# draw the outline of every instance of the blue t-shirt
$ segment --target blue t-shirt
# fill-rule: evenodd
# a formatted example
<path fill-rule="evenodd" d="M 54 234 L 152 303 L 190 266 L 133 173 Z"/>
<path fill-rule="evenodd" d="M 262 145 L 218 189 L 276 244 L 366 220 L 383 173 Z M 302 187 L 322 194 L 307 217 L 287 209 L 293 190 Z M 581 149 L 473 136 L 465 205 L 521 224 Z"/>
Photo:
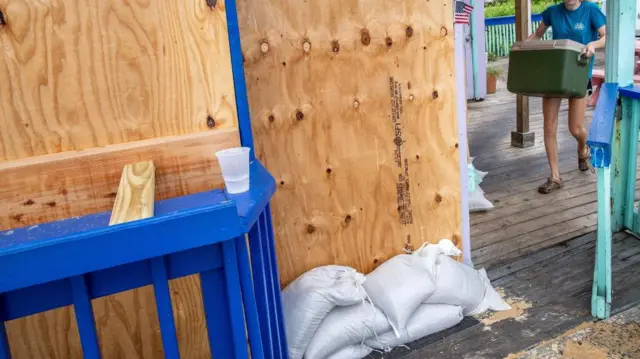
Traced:
<path fill-rule="evenodd" d="M 605 16 L 596 4 L 582 1 L 578 8 L 572 11 L 568 10 L 563 3 L 550 6 L 541 14 L 544 24 L 552 28 L 553 39 L 558 40 L 565 39 L 569 39 L 585 45 L 593 41 L 598 40 L 599 36 L 597 30 L 606 24 L 606 20 Z M 589 77 L 591 78 L 594 63 L 593 58 L 590 63 Z"/>

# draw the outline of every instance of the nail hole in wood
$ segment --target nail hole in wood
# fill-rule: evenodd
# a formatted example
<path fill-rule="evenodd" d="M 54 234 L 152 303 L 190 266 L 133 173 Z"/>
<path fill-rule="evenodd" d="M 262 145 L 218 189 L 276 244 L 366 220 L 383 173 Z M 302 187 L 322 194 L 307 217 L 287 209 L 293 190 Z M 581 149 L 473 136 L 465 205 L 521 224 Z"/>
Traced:
<path fill-rule="evenodd" d="M 307 40 L 306 39 L 303 43 L 303 50 L 305 53 L 309 53 L 311 49 L 311 43 Z"/>
<path fill-rule="evenodd" d="M 304 113 L 300 110 L 299 109 L 296 113 L 296 118 L 299 122 L 300 121 L 304 119 Z"/>
<path fill-rule="evenodd" d="M 433 91 L 432 93 L 432 97 L 434 100 L 438 98 L 439 96 L 439 95 L 438 91 Z"/>
<path fill-rule="evenodd" d="M 0 26 L 3 26 L 7 24 L 5 16 L 3 11 L 1 9 L 0 12 Z"/>
<path fill-rule="evenodd" d="M 364 46 L 368 46 L 370 44 L 371 40 L 370 34 L 368 30 L 366 29 L 362 29 L 361 32 L 361 42 Z"/>
<path fill-rule="evenodd" d="M 345 219 L 344 220 L 345 223 L 348 224 L 351 222 L 352 218 L 350 215 L 346 215 Z"/>
<path fill-rule="evenodd" d="M 340 50 L 340 45 L 338 41 L 339 40 L 333 40 L 332 43 L 332 48 L 333 52 L 338 53 Z"/>
<path fill-rule="evenodd" d="M 413 36 L 414 32 L 413 28 L 410 26 L 409 25 L 406 29 L 406 35 L 409 39 L 410 38 Z"/>
<path fill-rule="evenodd" d="M 455 148 L 458 148 L 459 146 L 459 145 L 457 142 L 455 145 Z"/>
<path fill-rule="evenodd" d="M 211 115 L 207 116 L 207 126 L 210 128 L 214 128 L 216 124 L 214 119 L 213 119 Z"/>
<path fill-rule="evenodd" d="M 268 116 L 268 121 L 270 122 L 274 122 L 275 120 L 275 116 L 272 114 Z"/>
<path fill-rule="evenodd" d="M 410 102 L 411 101 L 414 101 L 415 98 L 413 94 L 412 93 L 409 97 Z"/>
<path fill-rule="evenodd" d="M 332 173 L 332 169 L 331 168 L 327 168 L 326 171 L 327 174 L 331 174 Z"/>
<path fill-rule="evenodd" d="M 360 102 L 358 100 L 354 100 L 353 104 L 353 108 L 356 109 L 358 109 L 360 105 Z"/>
<path fill-rule="evenodd" d="M 436 203 L 440 204 L 441 202 L 442 204 L 443 198 L 438 192 L 435 197 L 435 199 Z"/>
<path fill-rule="evenodd" d="M 212 9 L 216 7 L 217 3 L 217 0 L 206 0 L 207 6 L 208 6 Z"/>
<path fill-rule="evenodd" d="M 393 40 L 389 37 L 387 37 L 385 41 L 387 47 L 391 48 L 393 44 Z"/>
<path fill-rule="evenodd" d="M 445 27 L 441 27 L 441 28 L 440 32 L 442 37 L 446 37 L 448 33 L 448 31 Z"/>
<path fill-rule="evenodd" d="M 310 224 L 308 224 L 306 230 L 308 234 L 311 234 L 315 232 L 316 231 L 316 227 L 314 225 Z"/>

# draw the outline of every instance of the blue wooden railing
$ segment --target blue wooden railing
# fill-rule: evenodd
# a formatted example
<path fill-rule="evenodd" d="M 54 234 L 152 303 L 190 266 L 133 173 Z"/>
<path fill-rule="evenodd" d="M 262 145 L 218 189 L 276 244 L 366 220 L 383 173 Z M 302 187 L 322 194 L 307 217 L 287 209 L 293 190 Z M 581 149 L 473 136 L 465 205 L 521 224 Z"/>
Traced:
<path fill-rule="evenodd" d="M 503 16 L 505 17 L 485 18 L 485 28 L 486 34 L 485 38 L 486 46 L 486 51 L 491 54 L 494 54 L 500 57 L 508 56 L 509 51 L 516 40 L 515 27 L 515 16 Z M 542 16 L 539 14 L 533 14 L 531 18 L 531 31 L 534 32 L 542 20 Z M 544 40 L 551 39 L 552 34 L 550 30 L 545 33 Z"/>
<path fill-rule="evenodd" d="M 269 207 L 269 201 L 275 190 L 274 179 L 257 160 L 251 164 L 251 190 L 241 195 L 230 195 L 218 190 L 155 202 L 155 217 L 109 227 L 110 212 L 106 212 L 0 233 L 0 359 L 10 358 L 10 350 L 3 322 L 73 304 L 85 358 L 100 358 L 100 352 L 91 301 L 97 298 L 152 284 L 154 288 L 165 358 L 180 358 L 168 281 L 193 274 L 200 273 L 202 297 L 211 351 L 214 358 L 248 358 L 247 332 L 252 358 L 285 358 L 287 350 L 282 317 L 279 281 Z M 247 248 L 246 233 L 250 241 Z"/>

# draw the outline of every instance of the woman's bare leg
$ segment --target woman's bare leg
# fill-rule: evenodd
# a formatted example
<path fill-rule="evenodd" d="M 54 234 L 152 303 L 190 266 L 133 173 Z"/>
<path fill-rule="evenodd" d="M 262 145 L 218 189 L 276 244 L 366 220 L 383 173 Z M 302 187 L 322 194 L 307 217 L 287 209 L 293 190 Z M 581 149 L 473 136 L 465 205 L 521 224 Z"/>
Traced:
<path fill-rule="evenodd" d="M 584 121 L 587 99 L 586 97 L 579 99 L 569 99 L 569 129 L 571 134 L 578 141 L 578 155 L 583 158 L 588 154 L 588 150 L 586 144 L 588 134 L 584 126 Z"/>
<path fill-rule="evenodd" d="M 557 130 L 558 119 L 558 115 L 561 102 L 561 98 L 543 98 L 544 137 L 544 143 L 549 164 L 551 171 L 551 179 L 556 180 L 560 180 L 558 164 Z"/>

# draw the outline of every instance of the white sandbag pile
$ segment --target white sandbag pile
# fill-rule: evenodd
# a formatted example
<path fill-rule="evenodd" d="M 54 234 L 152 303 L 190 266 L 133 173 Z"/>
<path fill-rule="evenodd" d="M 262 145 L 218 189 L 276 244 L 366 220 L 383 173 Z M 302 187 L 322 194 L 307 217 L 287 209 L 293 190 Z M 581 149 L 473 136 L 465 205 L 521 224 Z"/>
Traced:
<path fill-rule="evenodd" d="M 480 186 L 487 172 L 477 170 L 473 164 L 473 157 L 472 162 L 468 164 L 468 199 L 469 211 L 472 212 L 487 211 L 493 209 L 494 205 L 490 201 L 485 198 L 484 193 Z"/>
<path fill-rule="evenodd" d="M 493 288 L 483 270 L 477 271 L 456 261 L 448 256 L 460 256 L 460 251 L 448 240 L 442 240 L 437 244 L 425 245 L 414 253 L 397 255 L 384 263 L 366 277 L 351 268 L 338 266 L 319 267 L 304 274 L 283 290 L 283 305 L 290 358 L 321 359 L 356 359 L 365 357 L 374 350 L 388 351 L 395 347 L 406 344 L 456 325 L 461 321 L 464 315 L 474 315 L 489 310 L 508 310 L 508 306 Z"/>

